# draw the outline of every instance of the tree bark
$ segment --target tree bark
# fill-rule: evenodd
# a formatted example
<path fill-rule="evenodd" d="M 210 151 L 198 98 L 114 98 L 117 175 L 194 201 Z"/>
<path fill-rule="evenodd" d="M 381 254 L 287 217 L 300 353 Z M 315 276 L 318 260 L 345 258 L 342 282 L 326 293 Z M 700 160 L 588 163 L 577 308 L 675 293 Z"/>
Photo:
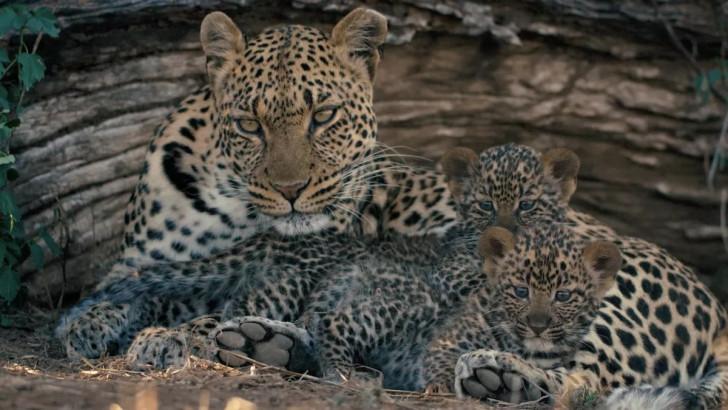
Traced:
<path fill-rule="evenodd" d="M 545 0 L 522 2 L 494 1 L 487 4 L 463 1 L 408 0 L 396 2 L 373 0 L 366 4 L 388 15 L 391 33 L 378 74 L 375 100 L 382 142 L 399 148 L 400 152 L 437 159 L 450 147 L 464 145 L 477 149 L 512 141 L 543 148 L 565 146 L 575 150 L 582 160 L 580 183 L 573 203 L 624 233 L 656 242 L 706 275 L 715 276 L 728 262 L 719 227 L 719 195 L 706 189 L 705 164 L 718 140 L 725 109 L 715 103 L 700 103 L 692 87 L 694 75 L 687 60 L 677 52 L 665 30 L 665 21 L 681 36 L 700 45 L 697 65 L 710 68 L 718 55 L 722 38 L 711 2 L 658 1 L 659 13 L 650 1 Z M 43 39 L 40 50 L 49 71 L 33 94 L 12 144 L 21 176 L 14 187 L 31 231 L 60 218 L 53 231 L 58 237 L 62 225 L 68 227 L 69 235 L 61 238 L 67 254 L 52 260 L 42 272 L 25 269 L 24 278 L 33 299 L 47 300 L 64 291 L 75 295 L 93 285 L 109 266 L 120 240 L 125 203 L 137 178 L 152 130 L 178 101 L 204 82 L 204 61 L 197 38 L 200 19 L 213 8 L 227 11 L 248 34 L 270 25 L 285 23 L 311 24 L 326 30 L 355 4 L 351 1 L 265 1 L 79 0 L 36 2 L 54 8 L 64 27 L 59 39 Z"/>

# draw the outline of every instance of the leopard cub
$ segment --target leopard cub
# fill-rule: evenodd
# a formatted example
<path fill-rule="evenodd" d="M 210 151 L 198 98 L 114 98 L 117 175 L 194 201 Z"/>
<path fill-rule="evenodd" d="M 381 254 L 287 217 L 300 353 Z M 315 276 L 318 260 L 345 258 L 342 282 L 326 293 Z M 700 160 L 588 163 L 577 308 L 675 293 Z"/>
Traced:
<path fill-rule="evenodd" d="M 595 241 L 582 245 L 571 227 L 559 224 L 528 227 L 515 234 L 501 227 L 490 227 L 481 234 L 478 249 L 483 260 L 482 269 L 488 284 L 472 295 L 459 312 L 453 314 L 428 347 L 424 360 L 424 377 L 428 391 L 451 391 L 456 362 L 461 354 L 478 349 L 491 349 L 514 354 L 542 368 L 560 366 L 572 356 L 579 341 L 589 329 L 604 295 L 613 284 L 622 261 L 619 248 L 608 241 Z M 506 381 L 502 386 L 498 375 L 488 376 L 489 369 L 482 369 L 481 380 L 492 380 L 494 386 L 487 386 L 505 399 L 512 402 L 514 394 L 528 394 L 533 401 L 541 398 L 539 386 L 523 389 L 523 380 L 515 376 L 502 378 Z"/>

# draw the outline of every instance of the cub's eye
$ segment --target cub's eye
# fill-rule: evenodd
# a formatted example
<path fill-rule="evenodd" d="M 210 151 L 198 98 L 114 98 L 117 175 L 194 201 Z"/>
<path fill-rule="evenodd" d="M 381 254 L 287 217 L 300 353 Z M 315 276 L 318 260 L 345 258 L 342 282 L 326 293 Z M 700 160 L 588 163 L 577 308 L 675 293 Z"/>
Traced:
<path fill-rule="evenodd" d="M 238 132 L 244 134 L 257 134 L 261 131 L 261 127 L 260 123 L 256 120 L 243 118 L 244 119 L 235 119 L 235 125 Z"/>
<path fill-rule="evenodd" d="M 313 121 L 316 126 L 323 125 L 331 121 L 334 117 L 336 113 L 337 109 L 335 108 L 327 108 L 315 112 L 313 116 Z"/>
<path fill-rule="evenodd" d="M 533 201 L 520 201 L 519 204 L 519 209 L 523 211 L 527 211 L 533 209 L 535 205 L 535 202 Z"/>
<path fill-rule="evenodd" d="M 571 297 L 571 291 L 567 290 L 560 290 L 555 293 L 555 300 L 559 302 L 564 302 L 568 301 Z"/>
<path fill-rule="evenodd" d="M 494 205 L 492 201 L 481 201 L 479 205 L 480 208 L 485 211 L 493 211 L 494 209 Z"/>
<path fill-rule="evenodd" d="M 529 289 L 526 287 L 518 286 L 514 288 L 514 292 L 515 296 L 519 298 L 524 299 L 528 298 L 529 294 Z"/>

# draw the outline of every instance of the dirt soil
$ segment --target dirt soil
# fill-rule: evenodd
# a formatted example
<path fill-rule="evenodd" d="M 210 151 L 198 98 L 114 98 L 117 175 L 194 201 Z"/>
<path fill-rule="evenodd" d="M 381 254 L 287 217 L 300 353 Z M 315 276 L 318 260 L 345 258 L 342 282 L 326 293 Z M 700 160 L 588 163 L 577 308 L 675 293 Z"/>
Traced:
<path fill-rule="evenodd" d="M 309 376 L 292 374 L 278 369 L 257 365 L 237 369 L 195 358 L 184 369 L 164 372 L 138 372 L 127 370 L 121 358 L 110 358 L 74 363 L 65 358 L 60 343 L 51 335 L 57 314 L 34 309 L 30 311 L 3 315 L 11 324 L 0 328 L 0 409 L 150 409 L 214 409 L 237 410 L 272 409 L 491 409 L 486 405 L 473 401 L 460 401 L 449 395 L 427 396 L 415 393 L 384 390 L 375 380 L 352 382 L 342 385 L 333 385 Z"/>

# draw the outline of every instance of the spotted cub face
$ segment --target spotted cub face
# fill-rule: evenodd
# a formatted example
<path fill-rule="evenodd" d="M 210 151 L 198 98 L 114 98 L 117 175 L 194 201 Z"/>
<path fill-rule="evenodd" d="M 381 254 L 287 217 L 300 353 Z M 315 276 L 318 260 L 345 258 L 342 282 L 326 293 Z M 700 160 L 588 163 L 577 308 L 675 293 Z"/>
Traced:
<path fill-rule="evenodd" d="M 448 178 L 450 188 L 459 205 L 461 218 L 481 230 L 494 225 L 501 226 L 514 231 L 517 227 L 528 226 L 536 224 L 561 221 L 568 202 L 576 187 L 576 179 L 579 167 L 579 158 L 570 150 L 559 148 L 550 150 L 542 155 L 530 147 L 514 144 L 508 144 L 484 150 L 480 155 L 467 148 L 456 148 L 447 153 L 440 162 L 442 168 Z"/>
<path fill-rule="evenodd" d="M 483 269 L 492 288 L 493 314 L 503 331 L 521 344 L 525 352 L 532 353 L 538 358 L 540 354 L 559 353 L 572 349 L 588 328 L 606 291 L 613 285 L 617 273 L 621 266 L 621 255 L 616 245 L 601 240 L 582 246 L 568 229 L 558 224 L 520 230 L 517 236 L 502 227 L 489 227 L 480 238 L 479 251 L 484 260 Z"/>
<path fill-rule="evenodd" d="M 370 153 L 375 144 L 377 129 L 372 104 L 372 86 L 379 55 L 378 47 L 383 43 L 387 33 L 386 19 L 374 11 L 358 8 L 342 19 L 328 36 L 316 29 L 300 26 L 287 26 L 269 29 L 247 41 L 233 21 L 221 12 L 210 13 L 201 24 L 201 40 L 207 59 L 207 70 L 215 101 L 214 129 L 215 155 L 219 156 L 216 182 L 219 190 L 239 197 L 273 218 L 274 226 L 285 235 L 322 230 L 334 223 L 332 214 L 337 209 L 345 214 L 364 193 Z"/>

